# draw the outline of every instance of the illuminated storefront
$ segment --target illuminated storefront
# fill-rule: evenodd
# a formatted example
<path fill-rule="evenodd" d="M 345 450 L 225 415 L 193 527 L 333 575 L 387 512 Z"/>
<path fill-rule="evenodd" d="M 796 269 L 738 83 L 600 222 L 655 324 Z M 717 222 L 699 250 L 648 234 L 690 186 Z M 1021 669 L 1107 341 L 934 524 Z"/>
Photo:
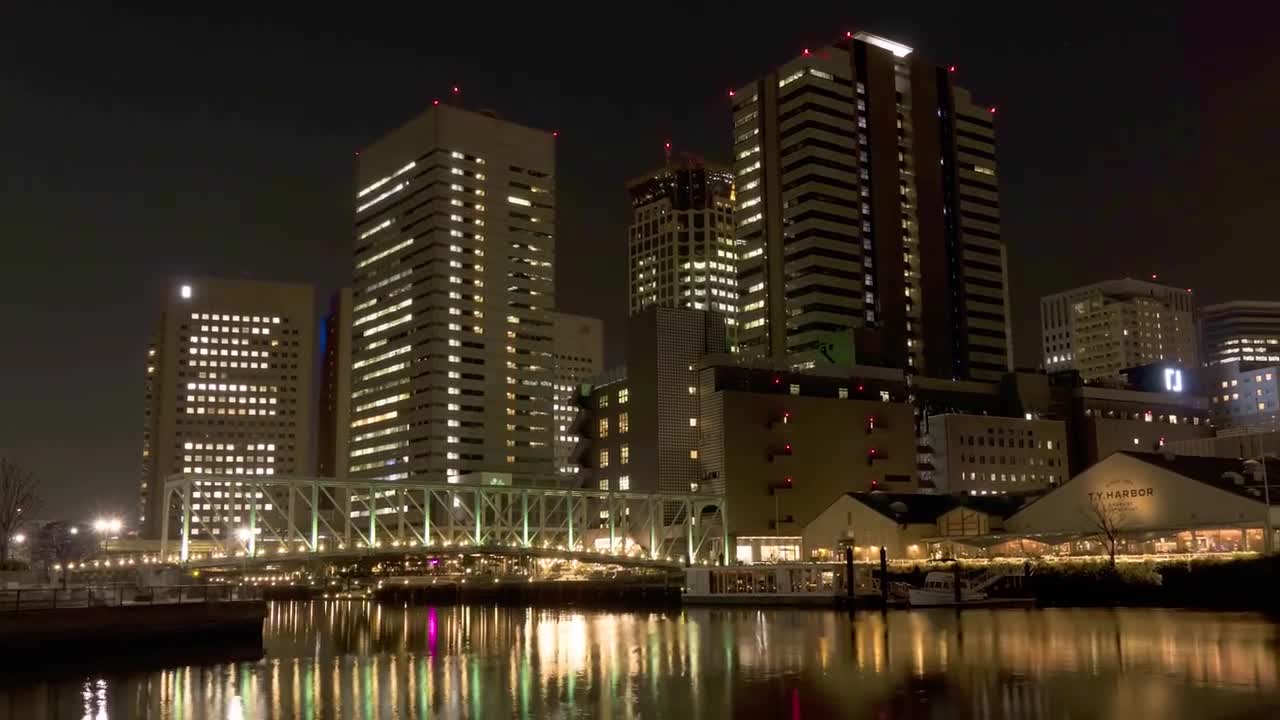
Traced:
<path fill-rule="evenodd" d="M 801 549 L 801 536 L 738 536 L 735 557 L 737 562 L 743 564 L 789 562 L 794 562 L 800 559 Z"/>

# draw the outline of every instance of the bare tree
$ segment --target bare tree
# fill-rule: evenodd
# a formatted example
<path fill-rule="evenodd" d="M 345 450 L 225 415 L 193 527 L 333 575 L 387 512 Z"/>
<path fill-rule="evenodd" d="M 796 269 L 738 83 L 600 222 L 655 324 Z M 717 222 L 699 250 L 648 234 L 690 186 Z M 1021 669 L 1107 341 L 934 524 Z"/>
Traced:
<path fill-rule="evenodd" d="M 1097 529 L 1100 536 L 1108 551 L 1110 565 L 1113 569 L 1116 565 L 1116 556 L 1117 544 L 1123 524 L 1121 514 L 1115 507 L 1106 505 L 1101 498 L 1096 496 L 1091 499 L 1088 515 L 1091 522 Z"/>
<path fill-rule="evenodd" d="M 36 514 L 40 501 L 38 495 L 39 484 L 35 475 L 24 470 L 16 464 L 6 459 L 0 458 L 0 565 L 9 560 L 10 546 L 15 533 L 22 524 Z"/>

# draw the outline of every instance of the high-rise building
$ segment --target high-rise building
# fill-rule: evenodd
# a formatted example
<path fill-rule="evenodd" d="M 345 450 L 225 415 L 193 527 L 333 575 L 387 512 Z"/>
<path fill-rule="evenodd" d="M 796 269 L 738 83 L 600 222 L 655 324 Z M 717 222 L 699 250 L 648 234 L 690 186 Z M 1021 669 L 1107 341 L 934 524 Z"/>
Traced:
<path fill-rule="evenodd" d="M 1044 366 L 1050 372 L 1077 370 L 1084 381 L 1117 380 L 1125 369 L 1163 361 L 1191 368 L 1197 364 L 1196 336 L 1190 290 L 1127 278 L 1098 283 L 1046 296 L 1041 301 L 1042 341 Z"/>
<path fill-rule="evenodd" d="M 226 279 L 193 279 L 169 284 L 147 355 L 142 480 L 140 490 L 140 524 L 146 537 L 159 538 L 164 513 L 177 518 L 177 508 L 164 508 L 164 478 L 176 474 L 221 476 L 200 486 L 201 505 L 193 507 L 192 534 L 225 538 L 249 521 L 242 515 L 233 476 L 311 475 L 310 431 L 314 334 L 314 290 L 311 286 Z"/>
<path fill-rule="evenodd" d="M 920 59 L 909 47 L 866 33 L 856 33 L 833 46 L 808 51 L 732 93 L 739 279 L 738 346 L 743 353 L 793 359 L 792 366 L 807 368 L 818 353 L 852 333 L 855 363 L 891 366 L 942 378 L 997 379 L 1012 365 L 1005 248 L 1001 238 L 995 138 L 995 108 L 975 105 L 968 91 L 955 85 L 953 68 L 940 68 Z"/>
<path fill-rule="evenodd" d="M 632 316 L 653 305 L 713 311 L 723 314 L 731 327 L 737 314 L 737 256 L 733 220 L 733 177 L 730 170 L 707 166 L 701 160 L 686 157 L 630 182 L 628 186 L 632 205 L 632 219 L 629 231 L 629 308 Z"/>
<path fill-rule="evenodd" d="M 1248 363 L 1280 363 L 1280 301 L 1233 301 L 1199 308 L 1199 316 L 1202 358 L 1206 366 L 1237 362 Z"/>
<path fill-rule="evenodd" d="M 524 127 L 493 116 L 443 104 L 431 108 L 359 153 L 355 199 L 351 429 L 349 475 L 354 478 L 440 480 L 478 472 L 501 472 L 520 482 L 553 477 L 553 336 L 555 221 L 555 153 L 553 133 Z"/>
<path fill-rule="evenodd" d="M 570 461 L 572 452 L 579 439 L 572 427 L 579 412 L 579 398 L 583 391 L 583 385 L 603 372 L 603 323 L 599 319 L 555 311 L 552 315 L 553 320 L 555 389 L 554 404 L 555 438 L 555 467 L 560 475 L 571 475 L 579 471 L 580 466 Z"/>
<path fill-rule="evenodd" d="M 331 296 L 328 311 L 322 320 L 321 333 L 321 371 L 320 398 L 318 406 L 317 449 L 316 473 L 322 477 L 345 477 L 347 472 L 348 444 L 350 436 L 352 293 L 350 288 L 342 288 Z"/>

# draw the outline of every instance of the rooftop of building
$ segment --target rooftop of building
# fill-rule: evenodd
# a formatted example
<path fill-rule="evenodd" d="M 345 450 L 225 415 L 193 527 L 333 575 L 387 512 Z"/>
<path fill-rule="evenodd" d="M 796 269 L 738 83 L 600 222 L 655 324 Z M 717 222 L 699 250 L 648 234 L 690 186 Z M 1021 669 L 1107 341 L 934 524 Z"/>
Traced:
<path fill-rule="evenodd" d="M 1261 502 L 1265 494 L 1262 473 L 1263 463 L 1242 458 L 1226 458 L 1185 455 L 1177 455 L 1170 452 L 1160 453 L 1149 453 L 1122 451 L 1122 454 L 1228 492 Z M 1265 475 L 1268 481 L 1272 478 L 1280 479 L 1280 459 L 1268 456 L 1265 461 Z M 1280 493 L 1274 493 L 1270 499 L 1272 505 L 1280 505 Z"/>
<path fill-rule="evenodd" d="M 849 492 L 847 496 L 890 519 L 901 524 L 933 524 L 943 515 L 959 507 L 963 507 L 994 516 L 1009 517 L 1028 502 L 1032 495 L 979 496 L 959 494 L 944 494 L 864 492 Z"/>
<path fill-rule="evenodd" d="M 802 371 L 793 369 L 790 360 L 751 356 L 737 353 L 717 353 L 704 356 L 699 361 L 699 368 L 729 367 L 778 373 L 785 375 L 822 377 L 837 379 L 857 378 L 895 382 L 902 382 L 906 379 L 903 371 L 899 369 L 864 365 L 820 365 Z"/>
<path fill-rule="evenodd" d="M 1199 310 L 1202 315 L 1220 313 L 1229 313 L 1235 311 L 1244 311 L 1257 310 L 1280 315 L 1280 301 L 1260 300 L 1235 300 L 1203 306 Z"/>
<path fill-rule="evenodd" d="M 1095 293 L 1127 297 L 1140 296 L 1150 296 L 1156 294 L 1190 293 L 1192 288 L 1180 288 L 1153 281 L 1124 277 L 1124 278 L 1108 280 L 1068 289 L 1042 297 L 1043 301 L 1065 297 L 1076 297 Z"/>

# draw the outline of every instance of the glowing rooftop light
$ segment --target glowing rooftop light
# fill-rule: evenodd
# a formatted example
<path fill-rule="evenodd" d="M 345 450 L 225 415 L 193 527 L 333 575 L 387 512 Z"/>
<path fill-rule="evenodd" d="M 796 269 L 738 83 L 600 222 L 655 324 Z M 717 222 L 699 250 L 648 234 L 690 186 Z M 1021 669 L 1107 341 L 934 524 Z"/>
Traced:
<path fill-rule="evenodd" d="M 910 47 L 866 32 L 860 32 L 853 36 L 856 39 L 889 51 L 897 57 L 904 57 L 910 54 L 914 50 Z"/>
<path fill-rule="evenodd" d="M 182 285 L 180 288 L 180 295 L 182 299 L 191 299 L 193 292 L 191 285 Z"/>

